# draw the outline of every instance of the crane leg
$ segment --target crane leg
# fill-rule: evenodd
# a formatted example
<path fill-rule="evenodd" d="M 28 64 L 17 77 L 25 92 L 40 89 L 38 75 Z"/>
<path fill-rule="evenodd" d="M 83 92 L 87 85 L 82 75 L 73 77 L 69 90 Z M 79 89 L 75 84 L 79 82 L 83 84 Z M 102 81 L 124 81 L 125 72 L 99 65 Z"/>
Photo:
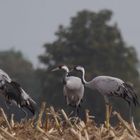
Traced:
<path fill-rule="evenodd" d="M 109 104 L 106 104 L 106 120 L 105 125 L 108 130 L 110 126 L 110 108 Z"/>
<path fill-rule="evenodd" d="M 133 119 L 132 114 L 132 107 L 130 102 L 129 107 L 129 115 L 130 123 L 131 123 Z"/>
<path fill-rule="evenodd" d="M 79 110 L 78 106 L 76 106 L 75 111 L 75 116 L 78 117 L 79 115 Z"/>
<path fill-rule="evenodd" d="M 9 106 L 7 105 L 7 101 L 4 102 L 7 109 L 9 109 Z"/>
<path fill-rule="evenodd" d="M 106 118 L 105 125 L 108 130 L 110 126 L 110 118 L 111 110 L 110 112 L 111 108 L 109 104 L 109 101 L 107 96 L 104 96 L 105 103 L 106 107 Z"/>
<path fill-rule="evenodd" d="M 24 113 L 25 114 L 24 119 L 26 119 L 28 115 L 26 111 L 21 107 L 21 109 Z"/>
<path fill-rule="evenodd" d="M 133 120 L 132 113 L 132 106 L 130 102 L 128 102 L 129 108 L 129 120 L 131 124 Z"/>

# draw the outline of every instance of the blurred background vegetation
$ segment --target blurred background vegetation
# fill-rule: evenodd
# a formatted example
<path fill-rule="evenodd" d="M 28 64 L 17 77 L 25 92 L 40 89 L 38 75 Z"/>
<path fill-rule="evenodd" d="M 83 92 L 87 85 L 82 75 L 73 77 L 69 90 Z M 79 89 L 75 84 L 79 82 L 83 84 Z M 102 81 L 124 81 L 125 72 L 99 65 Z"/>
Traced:
<path fill-rule="evenodd" d="M 31 62 L 25 58 L 22 53 L 13 49 L 6 51 L 0 51 L 0 68 L 6 71 L 12 78 L 20 83 L 23 87 L 37 102 L 39 105 L 42 101 L 46 101 L 48 105 L 52 105 L 58 108 L 64 108 L 68 113 L 73 109 L 71 109 L 65 105 L 65 101 L 63 95 L 63 87 L 62 82 L 63 72 L 51 72 L 52 68 L 61 64 L 66 64 L 71 68 L 76 65 L 81 65 L 85 67 L 86 73 L 86 77 L 87 81 L 99 75 L 105 75 L 114 76 L 122 79 L 128 82 L 133 83 L 138 95 L 140 90 L 139 83 L 140 85 L 139 68 L 139 62 L 135 48 L 131 46 L 125 42 L 122 36 L 119 28 L 116 23 L 112 23 L 112 12 L 109 10 L 102 10 L 98 12 L 84 10 L 79 12 L 75 16 L 71 18 L 69 26 L 60 25 L 55 33 L 56 39 L 52 42 L 46 42 L 43 47 L 44 47 L 44 53 L 39 56 L 39 60 L 43 67 L 34 68 Z M 83 116 L 85 108 L 91 110 L 91 114 L 95 116 L 97 122 L 102 122 L 104 119 L 104 115 L 105 109 L 103 97 L 97 92 L 86 89 L 85 92 L 84 99 L 81 110 L 81 116 Z M 124 101 L 120 99 L 116 99 L 112 98 L 110 103 L 113 104 L 113 110 L 116 110 L 120 112 L 124 118 L 128 119 L 128 105 Z M 140 111 L 139 107 L 134 109 L 135 120 L 138 122 L 140 121 Z M 73 75 L 82 76 L 78 73 L 71 73 Z M 3 104 L 3 101 L 0 102 Z"/>

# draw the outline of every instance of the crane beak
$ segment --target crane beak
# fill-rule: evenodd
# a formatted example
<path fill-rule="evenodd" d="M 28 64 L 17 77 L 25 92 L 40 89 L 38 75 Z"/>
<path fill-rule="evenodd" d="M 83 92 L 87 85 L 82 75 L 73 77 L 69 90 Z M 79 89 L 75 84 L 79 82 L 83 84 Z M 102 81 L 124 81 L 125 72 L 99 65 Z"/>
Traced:
<path fill-rule="evenodd" d="M 55 71 L 59 70 L 59 67 L 57 67 L 51 70 L 52 72 Z"/>

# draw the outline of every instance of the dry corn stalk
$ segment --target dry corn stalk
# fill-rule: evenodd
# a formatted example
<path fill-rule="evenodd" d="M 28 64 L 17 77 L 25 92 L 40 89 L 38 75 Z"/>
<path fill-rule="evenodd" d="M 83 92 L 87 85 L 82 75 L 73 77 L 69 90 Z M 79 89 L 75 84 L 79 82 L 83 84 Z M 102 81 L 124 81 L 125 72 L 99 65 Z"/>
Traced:
<path fill-rule="evenodd" d="M 89 140 L 89 136 L 87 130 L 85 129 L 84 128 L 85 140 Z"/>
<path fill-rule="evenodd" d="M 134 132 L 136 132 L 136 127 L 135 126 L 133 116 L 131 122 L 132 129 L 133 127 Z"/>
<path fill-rule="evenodd" d="M 59 122 L 55 111 L 53 107 L 51 105 L 50 109 L 55 121 L 56 125 L 57 128 L 60 134 L 62 135 L 62 130 Z"/>
<path fill-rule="evenodd" d="M 76 138 L 74 139 L 81 140 L 85 140 L 83 136 L 82 136 L 80 131 L 76 131 L 74 128 L 70 128 L 69 130 L 71 134 Z"/>
<path fill-rule="evenodd" d="M 96 117 L 89 115 L 89 110 L 87 108 L 85 111 L 85 123 L 87 124 L 91 124 L 91 122 L 94 122 L 95 123 L 93 119 Z"/>
<path fill-rule="evenodd" d="M 67 124 L 71 127 L 73 127 L 68 117 L 63 109 L 61 109 L 61 112 L 64 117 L 65 120 Z"/>
<path fill-rule="evenodd" d="M 47 133 L 49 126 L 49 119 L 48 114 L 48 110 L 46 108 L 45 115 L 46 119 L 45 126 L 45 130 Z"/>
<path fill-rule="evenodd" d="M 40 112 L 38 116 L 37 125 L 38 127 L 42 127 L 42 118 L 46 105 L 46 103 L 44 101 L 41 106 Z"/>
<path fill-rule="evenodd" d="M 89 110 L 87 108 L 85 111 L 86 121 L 85 119 L 86 124 L 90 122 L 89 114 Z"/>
<path fill-rule="evenodd" d="M 4 136 L 8 138 L 10 140 L 16 140 L 16 138 L 11 134 L 4 129 L 0 127 L 0 131 L 2 131 L 5 135 Z"/>
<path fill-rule="evenodd" d="M 12 133 L 12 129 L 6 115 L 3 109 L 1 107 L 0 109 L 1 111 L 7 125 L 10 132 Z"/>
<path fill-rule="evenodd" d="M 11 114 L 10 125 L 13 129 L 15 123 L 14 122 L 14 114 Z"/>
<path fill-rule="evenodd" d="M 130 128 L 130 127 L 126 121 L 124 120 L 123 119 L 120 115 L 120 114 L 115 111 L 114 110 L 113 115 L 116 115 L 119 120 L 124 126 L 132 136 L 135 136 L 135 134 L 133 130 L 131 129 Z"/>
<path fill-rule="evenodd" d="M 0 130 L 0 140 L 17 140 L 22 140 L 26 139 L 31 140 L 29 139 L 44 140 L 59 140 L 70 139 L 68 138 L 75 140 L 90 140 L 88 139 L 105 140 L 109 139 L 116 140 L 122 140 L 126 139 L 139 140 L 140 136 L 140 134 L 139 136 L 140 131 L 136 130 L 138 134 L 135 134 L 135 133 L 131 126 L 126 121 L 121 118 L 120 114 L 114 112 L 114 115 L 116 115 L 120 121 L 121 125 L 119 125 L 116 127 L 111 126 L 110 130 L 107 130 L 104 125 L 100 127 L 93 123 L 91 123 L 95 121 L 91 118 L 94 116 L 90 116 L 88 109 L 86 112 L 86 120 L 85 122 L 80 120 L 77 121 L 78 123 L 73 124 L 71 120 L 62 108 L 61 113 L 60 117 L 53 107 L 48 108 L 48 110 L 46 110 L 45 104 L 42 104 L 41 107 L 37 122 L 37 126 L 35 129 L 33 126 L 35 120 L 31 119 L 27 120 L 22 123 L 12 122 L 13 121 L 14 121 L 13 117 L 11 116 L 10 126 L 12 126 L 12 131 L 14 131 L 14 133 L 13 134 L 9 133 L 9 127 L 7 123 L 6 120 L 7 116 L 4 112 L 0 117 L 0 124 L 3 123 L 7 125 L 1 125 Z M 45 121 L 46 125 L 43 125 L 46 127 L 42 127 L 42 117 L 43 113 L 45 114 L 46 112 L 46 117 Z M 64 121 L 68 124 L 66 128 L 65 125 L 60 125 L 63 124 L 63 120 Z M 62 136 L 62 130 L 64 130 L 63 133 L 64 133 Z M 5 118 L 3 114 L 5 114 Z"/>

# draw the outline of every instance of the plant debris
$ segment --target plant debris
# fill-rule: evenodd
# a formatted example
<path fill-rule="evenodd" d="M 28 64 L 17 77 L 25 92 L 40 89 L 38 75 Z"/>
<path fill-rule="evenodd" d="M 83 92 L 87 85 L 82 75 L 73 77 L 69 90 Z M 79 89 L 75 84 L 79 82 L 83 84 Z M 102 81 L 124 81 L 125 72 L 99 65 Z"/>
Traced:
<path fill-rule="evenodd" d="M 104 124 L 97 126 L 97 125 L 94 120 L 94 117 L 89 115 L 89 111 L 87 109 L 85 112 L 86 119 L 84 121 L 76 117 L 68 117 L 64 110 L 63 109 L 59 110 L 56 111 L 52 106 L 47 108 L 45 103 L 42 103 L 42 105 L 40 109 L 40 113 L 38 114 L 37 118 L 33 118 L 19 122 L 14 121 L 14 116 L 12 113 L 10 121 L 7 117 L 2 108 L 0 108 L 0 140 L 140 140 L 140 131 L 136 129 L 134 125 L 130 124 L 121 117 L 119 113 L 115 112 L 111 113 L 114 115 L 118 118 L 119 122 L 116 126 L 112 127 L 112 126 L 108 129 L 106 128 Z"/>

